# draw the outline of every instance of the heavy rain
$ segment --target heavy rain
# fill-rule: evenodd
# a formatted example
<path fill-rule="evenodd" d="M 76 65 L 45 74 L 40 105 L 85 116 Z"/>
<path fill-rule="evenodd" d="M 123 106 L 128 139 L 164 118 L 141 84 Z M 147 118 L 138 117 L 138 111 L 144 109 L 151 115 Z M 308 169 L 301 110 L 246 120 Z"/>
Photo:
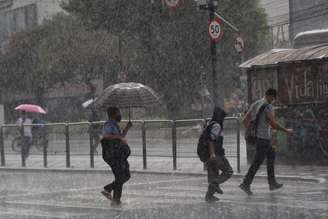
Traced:
<path fill-rule="evenodd" d="M 217 218 L 328 219 L 328 0 L 138 0 L 0 0 L 0 219 L 53 218 L 110 218 L 211 219 Z"/>

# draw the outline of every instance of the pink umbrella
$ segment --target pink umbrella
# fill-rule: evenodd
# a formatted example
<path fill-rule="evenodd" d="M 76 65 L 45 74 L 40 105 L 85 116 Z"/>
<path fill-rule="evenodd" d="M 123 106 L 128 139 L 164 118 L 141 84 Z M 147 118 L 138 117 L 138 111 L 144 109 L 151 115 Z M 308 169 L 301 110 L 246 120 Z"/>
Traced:
<path fill-rule="evenodd" d="M 41 107 L 37 105 L 29 104 L 22 104 L 18 106 L 14 109 L 20 111 L 25 111 L 31 113 L 37 113 L 46 114 L 46 111 Z"/>

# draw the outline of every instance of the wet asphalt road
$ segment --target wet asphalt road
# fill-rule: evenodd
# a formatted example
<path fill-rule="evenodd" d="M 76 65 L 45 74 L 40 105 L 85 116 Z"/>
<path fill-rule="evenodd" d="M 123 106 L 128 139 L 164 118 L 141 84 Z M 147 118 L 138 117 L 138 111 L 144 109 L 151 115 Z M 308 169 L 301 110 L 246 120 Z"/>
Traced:
<path fill-rule="evenodd" d="M 136 218 L 250 218 L 328 218 L 328 184 L 311 182 L 286 180 L 280 181 L 286 185 L 280 191 L 270 192 L 265 179 L 256 179 L 253 186 L 254 195 L 250 197 L 243 193 L 238 187 L 241 179 L 236 176 L 221 187 L 226 194 L 218 196 L 220 201 L 213 204 L 205 203 L 203 199 L 206 189 L 206 177 L 144 174 L 133 174 L 131 179 L 125 188 L 123 196 L 123 205 L 119 207 L 112 207 L 109 201 L 104 198 L 100 193 L 102 186 L 112 180 L 112 174 L 66 172 L 48 172 L 0 171 L 0 218 Z"/>

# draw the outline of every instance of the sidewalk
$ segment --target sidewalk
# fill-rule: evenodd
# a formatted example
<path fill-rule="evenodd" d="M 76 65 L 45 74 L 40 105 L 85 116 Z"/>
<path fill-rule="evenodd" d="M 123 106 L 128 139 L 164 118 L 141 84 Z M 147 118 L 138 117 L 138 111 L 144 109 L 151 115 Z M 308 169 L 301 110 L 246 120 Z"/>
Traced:
<path fill-rule="evenodd" d="M 33 169 L 56 170 L 67 170 L 102 171 L 106 171 L 110 169 L 106 163 L 102 159 L 100 155 L 94 156 L 94 168 L 90 168 L 90 156 L 82 155 L 71 156 L 71 166 L 67 168 L 66 165 L 66 157 L 63 155 L 53 155 L 48 157 L 48 168 L 43 168 L 43 157 L 40 155 L 31 155 L 26 161 L 26 167 L 21 167 L 21 159 L 19 155 L 10 154 L 12 155 L 6 155 L 6 166 L 0 168 L 3 169 Z M 143 161 L 142 157 L 130 156 L 129 161 L 131 170 L 137 172 L 161 173 L 184 174 L 197 174 L 201 175 L 206 174 L 203 169 L 203 165 L 197 157 L 193 158 L 177 158 L 177 170 L 173 170 L 173 159 L 170 157 L 147 157 L 147 169 L 143 169 Z M 294 178 L 313 179 L 317 179 L 317 181 L 321 181 L 324 179 L 328 180 L 328 171 L 326 166 L 318 166 L 284 165 L 278 164 L 275 169 L 277 176 Z M 241 172 L 237 173 L 237 161 L 235 157 L 230 157 L 229 160 L 236 176 L 242 177 L 248 169 L 245 161 L 241 160 Z M 260 169 L 257 175 L 258 176 L 266 177 L 266 168 L 265 163 Z"/>

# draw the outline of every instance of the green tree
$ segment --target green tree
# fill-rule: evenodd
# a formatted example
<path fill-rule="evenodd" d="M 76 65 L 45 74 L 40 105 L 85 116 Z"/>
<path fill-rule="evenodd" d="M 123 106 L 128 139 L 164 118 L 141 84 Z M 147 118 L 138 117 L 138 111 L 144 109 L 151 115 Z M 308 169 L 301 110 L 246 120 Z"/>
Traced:
<path fill-rule="evenodd" d="M 58 87 L 58 85 L 67 86 L 72 82 L 90 85 L 92 79 L 103 79 L 103 77 L 110 77 L 112 64 L 116 58 L 117 54 L 115 51 L 115 39 L 103 31 L 89 31 L 75 18 L 71 16 L 61 14 L 39 26 L 17 33 L 12 37 L 4 55 L 0 56 L 0 64 L 1 80 L 3 83 L 4 92 L 18 94 L 28 94 L 36 98 L 36 102 L 43 104 L 44 98 L 51 88 Z"/>
<path fill-rule="evenodd" d="M 170 10 L 160 1 L 142 0 L 138 1 L 122 0 L 68 0 L 63 6 L 67 11 L 77 16 L 89 30 L 104 30 L 120 39 L 121 51 L 125 60 L 122 67 L 128 71 L 129 80 L 136 80 L 149 84 L 162 94 L 167 106 L 170 117 L 184 115 L 189 116 L 186 112 L 190 112 L 190 105 L 200 89 L 199 77 L 202 71 L 207 72 L 207 85 L 211 87 L 211 70 L 209 42 L 207 31 L 208 12 L 196 10 L 194 1 L 185 1 L 177 10 Z M 233 1 L 225 0 L 219 0 L 219 11 L 229 20 L 239 27 L 246 44 L 245 57 L 250 57 L 261 51 L 265 46 L 269 31 L 266 22 L 266 16 L 263 9 L 258 8 L 258 0 L 237 0 Z M 239 71 L 236 67 L 236 62 L 239 58 L 233 48 L 236 35 L 224 25 L 224 34 L 219 43 L 218 53 L 219 55 L 218 62 L 221 83 L 224 87 L 226 97 L 238 86 Z"/>

